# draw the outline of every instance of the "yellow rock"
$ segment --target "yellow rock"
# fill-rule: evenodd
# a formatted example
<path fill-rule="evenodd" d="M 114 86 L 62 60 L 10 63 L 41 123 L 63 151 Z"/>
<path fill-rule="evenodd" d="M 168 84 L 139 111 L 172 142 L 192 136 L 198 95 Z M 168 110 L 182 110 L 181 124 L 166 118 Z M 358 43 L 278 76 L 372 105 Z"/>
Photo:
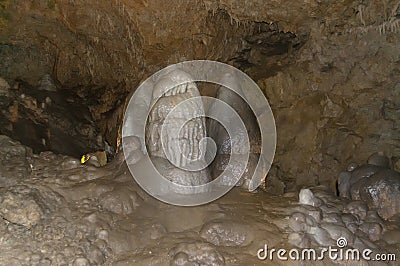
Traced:
<path fill-rule="evenodd" d="M 81 163 L 84 164 L 86 163 L 91 164 L 98 167 L 101 166 L 105 166 L 107 163 L 107 159 L 106 152 L 104 151 L 97 151 L 97 152 L 86 154 L 81 157 Z"/>

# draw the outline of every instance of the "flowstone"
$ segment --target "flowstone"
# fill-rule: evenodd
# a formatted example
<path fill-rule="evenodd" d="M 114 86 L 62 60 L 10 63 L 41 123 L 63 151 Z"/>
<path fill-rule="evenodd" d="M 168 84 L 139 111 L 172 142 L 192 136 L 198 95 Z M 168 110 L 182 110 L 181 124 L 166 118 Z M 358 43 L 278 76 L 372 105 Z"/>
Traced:
<path fill-rule="evenodd" d="M 146 127 L 146 144 L 150 156 L 154 164 L 164 177 L 173 182 L 182 185 L 189 186 L 205 184 L 211 180 L 207 170 L 199 169 L 194 169 L 191 164 L 196 161 L 205 166 L 204 159 L 206 148 L 202 140 L 206 137 L 206 132 L 203 103 L 200 98 L 194 98 L 200 96 L 199 91 L 192 77 L 187 73 L 181 70 L 174 70 L 169 73 L 159 78 L 154 87 L 152 94 L 151 108 Z M 181 85 L 175 86 L 176 82 Z"/>
<path fill-rule="evenodd" d="M 123 145 L 125 158 L 131 173 L 137 182 L 146 192 L 163 201 L 183 206 L 202 204 L 215 200 L 225 194 L 234 186 L 239 184 L 249 191 L 254 191 L 263 181 L 271 165 L 275 150 L 276 132 L 273 115 L 267 100 L 255 82 L 244 73 L 234 67 L 214 61 L 200 60 L 193 60 L 166 67 L 145 80 L 128 99 L 120 135 Z M 213 92 L 208 85 L 200 87 L 204 95 L 200 94 L 197 82 L 219 84 L 218 90 Z M 144 155 L 131 155 L 131 149 Z M 135 163 L 130 162 L 129 157 L 134 158 Z M 135 144 L 129 141 L 135 139 Z M 140 143 L 140 148 L 134 148 Z M 208 121 L 217 121 L 209 124 Z"/>

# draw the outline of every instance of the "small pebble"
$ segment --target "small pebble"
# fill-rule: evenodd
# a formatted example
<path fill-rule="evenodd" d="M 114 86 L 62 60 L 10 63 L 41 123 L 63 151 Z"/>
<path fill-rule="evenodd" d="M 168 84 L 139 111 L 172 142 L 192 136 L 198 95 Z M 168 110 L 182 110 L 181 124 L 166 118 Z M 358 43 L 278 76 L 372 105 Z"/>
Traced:
<path fill-rule="evenodd" d="M 74 260 L 72 265 L 75 266 L 88 266 L 90 265 L 89 260 L 83 257 L 79 257 Z"/>
<path fill-rule="evenodd" d="M 357 164 L 353 162 L 354 163 L 350 163 L 347 168 L 347 171 L 351 172 L 358 167 L 358 164 Z"/>
<path fill-rule="evenodd" d="M 354 201 L 352 202 L 351 202 L 345 206 L 344 213 L 349 213 L 357 216 L 360 220 L 364 220 L 366 216 L 368 209 L 368 208 L 367 204 L 363 201 Z"/>
<path fill-rule="evenodd" d="M 322 205 L 322 200 L 314 196 L 311 190 L 309 189 L 301 189 L 299 195 L 299 202 L 300 204 L 309 205 L 316 207 L 318 207 Z"/>

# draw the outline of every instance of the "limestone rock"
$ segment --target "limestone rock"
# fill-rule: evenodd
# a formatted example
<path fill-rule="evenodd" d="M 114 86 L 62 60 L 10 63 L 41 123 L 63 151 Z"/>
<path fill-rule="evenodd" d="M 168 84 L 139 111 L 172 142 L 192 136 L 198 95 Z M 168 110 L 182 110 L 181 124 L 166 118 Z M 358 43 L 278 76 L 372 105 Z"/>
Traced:
<path fill-rule="evenodd" d="M 321 227 L 317 226 L 313 227 L 311 227 L 307 232 L 318 245 L 325 246 L 334 245 L 336 241 L 334 241 L 326 230 Z"/>
<path fill-rule="evenodd" d="M 191 187 L 201 185 L 208 183 L 210 180 L 210 176 L 207 168 L 200 171 L 196 171 L 192 172 L 188 171 L 178 168 L 173 165 L 167 160 L 163 158 L 159 157 L 153 157 L 152 160 L 157 169 L 165 178 L 174 183 L 181 185 L 188 186 L 186 187 L 182 187 L 176 188 L 178 193 L 193 193 L 196 188 Z"/>
<path fill-rule="evenodd" d="M 371 176 L 379 171 L 383 169 L 383 168 L 379 166 L 366 164 L 367 165 L 362 165 L 358 167 L 351 172 L 351 176 L 350 183 L 351 186 L 360 180 Z"/>
<path fill-rule="evenodd" d="M 365 222 L 359 226 L 359 230 L 360 230 L 368 235 L 368 236 L 371 241 L 375 241 L 379 240 L 382 236 L 383 229 L 381 225 L 379 223 L 369 222 Z"/>
<path fill-rule="evenodd" d="M 10 86 L 7 81 L 0 77 L 0 96 L 4 95 L 8 96 L 8 91 L 10 88 Z"/>
<path fill-rule="evenodd" d="M 34 195 L 38 192 L 33 191 L 28 188 L 19 186 L 11 188 L 0 196 L 0 216 L 7 221 L 14 224 L 18 224 L 30 228 L 38 223 L 42 218 L 44 213 L 42 209 L 39 205 Z"/>
<path fill-rule="evenodd" d="M 141 204 L 142 200 L 137 193 L 126 188 L 118 187 L 112 191 L 101 194 L 100 199 L 100 205 L 106 210 L 122 215 L 129 215 Z"/>
<path fill-rule="evenodd" d="M 368 207 L 366 203 L 362 201 L 353 201 L 346 205 L 344 209 L 344 213 L 347 213 L 355 215 L 359 220 L 363 220 L 366 216 L 368 209 Z"/>
<path fill-rule="evenodd" d="M 302 204 L 314 206 L 317 206 L 315 207 L 321 206 L 322 202 L 322 200 L 314 196 L 313 192 L 309 189 L 301 189 L 299 195 L 299 203 Z"/>
<path fill-rule="evenodd" d="M 172 257 L 171 264 L 175 266 L 179 265 L 201 265 L 220 266 L 225 265 L 225 260 L 221 253 L 212 245 L 208 243 L 198 242 L 191 242 L 187 243 L 183 242 L 174 247 L 170 252 L 170 256 Z"/>
<path fill-rule="evenodd" d="M 346 198 L 350 198 L 350 185 L 351 173 L 349 172 L 341 172 L 338 179 L 338 188 L 340 197 Z"/>
<path fill-rule="evenodd" d="M 39 85 L 38 89 L 41 90 L 53 92 L 57 91 L 56 85 L 55 85 L 53 80 L 50 74 L 44 74 L 39 83 Z"/>
<path fill-rule="evenodd" d="M 389 219 L 394 216 L 400 214 L 400 177 L 399 173 L 389 169 L 385 169 L 380 171 L 373 175 L 367 178 L 360 180 L 352 186 L 352 197 L 359 197 L 363 200 L 367 202 L 370 208 L 375 208 L 380 216 L 385 219 Z"/>
<path fill-rule="evenodd" d="M 288 238 L 288 242 L 293 245 L 300 248 L 308 248 L 310 245 L 310 241 L 306 234 L 302 233 L 295 233 L 297 232 L 289 234 Z"/>
<path fill-rule="evenodd" d="M 252 229 L 243 223 L 236 222 L 225 220 L 219 221 L 213 221 L 203 226 L 200 232 L 200 235 L 209 242 L 215 245 L 220 246 L 243 246 L 247 245 L 252 241 L 254 237 L 254 233 Z"/>
<path fill-rule="evenodd" d="M 387 168 L 389 168 L 390 165 L 389 158 L 386 156 L 381 152 L 378 152 L 373 154 L 368 158 L 367 162 L 368 164 L 382 167 Z"/>
<path fill-rule="evenodd" d="M 32 150 L 17 141 L 13 140 L 6 136 L 0 134 L 0 187 L 4 187 L 14 185 L 19 181 L 27 177 L 31 169 L 28 159 L 32 154 Z"/>
<path fill-rule="evenodd" d="M 310 226 L 311 227 L 315 226 L 315 220 L 311 217 L 299 212 L 295 212 L 290 216 L 288 225 L 293 231 L 298 232 L 306 232 L 310 230 Z"/>

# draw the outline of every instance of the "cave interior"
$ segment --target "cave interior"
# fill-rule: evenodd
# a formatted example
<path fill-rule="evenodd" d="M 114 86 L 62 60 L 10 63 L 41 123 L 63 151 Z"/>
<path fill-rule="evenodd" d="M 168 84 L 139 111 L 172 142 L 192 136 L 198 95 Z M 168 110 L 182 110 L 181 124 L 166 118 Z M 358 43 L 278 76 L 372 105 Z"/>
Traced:
<path fill-rule="evenodd" d="M 297 1 L 275 0 L 200 0 L 196 1 L 128 0 L 34 0 L 30 1 L 0 0 L 0 218 L 0 265 L 259 265 L 272 257 L 261 258 L 257 252 L 267 244 L 269 248 L 300 249 L 339 246 L 339 238 L 347 240 L 341 248 L 372 249 L 372 255 L 385 255 L 384 262 L 395 266 L 400 246 L 400 1 L 394 0 L 305 0 Z M 219 199 L 200 206 L 183 207 L 158 201 L 146 192 L 132 177 L 122 147 L 122 130 L 128 102 L 139 86 L 164 67 L 190 60 L 210 60 L 230 65 L 249 76 L 266 98 L 273 113 L 276 138 L 273 160 L 258 189 L 250 191 L 243 181 Z M 215 84 L 195 82 L 199 95 L 224 98 L 240 114 L 250 135 L 250 151 L 257 150 L 263 133 L 250 107 L 236 95 L 231 95 Z M 207 118 L 203 122 L 208 136 L 217 139 L 218 152 L 223 150 L 224 129 Z M 214 179 L 227 167 L 225 153 L 209 164 L 207 175 Z M 170 178 L 186 179 L 197 174 L 184 174 L 157 160 Z M 322 261 L 305 260 L 304 265 L 337 265 L 339 260 L 326 257 Z M 278 265 L 299 265 L 299 260 L 277 260 Z M 382 265 L 375 260 L 361 258 L 363 265 Z M 147 123 L 152 130 L 159 121 L 150 117 Z M 252 176 L 254 169 L 249 165 L 245 175 Z M 260 158 L 258 150 L 247 161 Z M 349 265 L 361 265 L 354 259 Z M 217 128 L 221 134 L 211 133 Z M 156 94 L 149 89 L 147 95 Z"/>

